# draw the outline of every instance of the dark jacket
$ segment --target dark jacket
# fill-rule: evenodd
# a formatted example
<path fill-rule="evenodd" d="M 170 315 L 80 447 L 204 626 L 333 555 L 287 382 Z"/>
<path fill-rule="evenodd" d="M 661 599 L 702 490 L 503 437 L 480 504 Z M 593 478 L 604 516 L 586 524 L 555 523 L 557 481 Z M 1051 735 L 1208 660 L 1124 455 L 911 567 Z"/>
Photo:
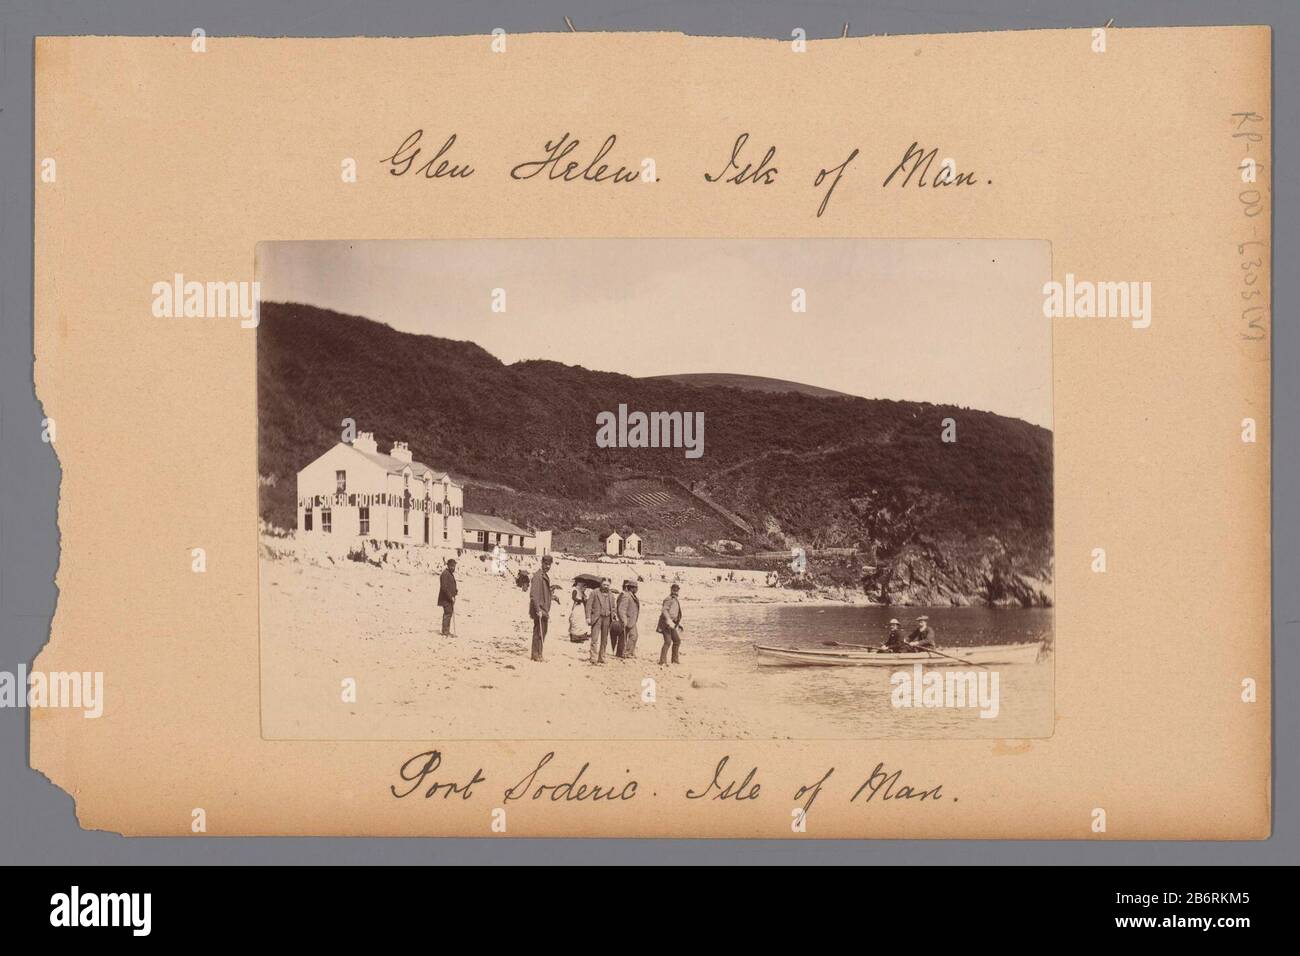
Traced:
<path fill-rule="evenodd" d="M 907 636 L 906 641 L 912 644 L 925 644 L 934 645 L 936 642 L 936 635 L 934 627 L 930 626 L 924 633 L 918 627 L 913 629 Z"/>
<path fill-rule="evenodd" d="M 451 568 L 446 568 L 441 574 L 438 601 L 438 606 L 453 606 L 457 593 L 457 583 Z"/>
<path fill-rule="evenodd" d="M 539 571 L 531 578 L 529 609 L 530 618 L 535 619 L 539 617 L 549 618 L 549 612 L 553 597 L 550 586 L 549 575 L 544 571 Z"/>

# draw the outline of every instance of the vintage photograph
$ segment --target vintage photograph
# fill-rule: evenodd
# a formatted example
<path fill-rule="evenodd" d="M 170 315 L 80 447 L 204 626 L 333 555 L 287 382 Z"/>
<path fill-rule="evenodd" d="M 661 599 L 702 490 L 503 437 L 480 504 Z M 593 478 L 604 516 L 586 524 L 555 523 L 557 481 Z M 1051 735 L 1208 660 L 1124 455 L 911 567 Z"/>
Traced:
<path fill-rule="evenodd" d="M 1053 473 L 1051 321 L 1042 314 L 1051 246 L 1035 240 L 540 239 L 268 242 L 257 245 L 258 521 L 262 735 L 274 739 L 836 739 L 1051 736 L 1053 728 Z"/>

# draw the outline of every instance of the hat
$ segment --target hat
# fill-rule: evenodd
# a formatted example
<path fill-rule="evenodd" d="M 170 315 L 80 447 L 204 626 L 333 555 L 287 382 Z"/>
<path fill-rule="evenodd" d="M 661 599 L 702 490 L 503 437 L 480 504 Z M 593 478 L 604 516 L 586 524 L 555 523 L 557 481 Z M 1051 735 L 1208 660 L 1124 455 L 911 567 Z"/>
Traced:
<path fill-rule="evenodd" d="M 626 588 L 634 583 L 628 579 L 624 579 L 622 583 L 622 587 Z"/>
<path fill-rule="evenodd" d="M 671 585 L 670 591 L 676 591 L 680 590 L 680 585 L 676 583 Z"/>
<path fill-rule="evenodd" d="M 900 625 L 899 619 L 895 618 L 891 618 L 888 623 L 890 625 Z"/>
<path fill-rule="evenodd" d="M 919 622 L 928 622 L 929 619 L 927 615 L 922 615 L 915 619 Z"/>

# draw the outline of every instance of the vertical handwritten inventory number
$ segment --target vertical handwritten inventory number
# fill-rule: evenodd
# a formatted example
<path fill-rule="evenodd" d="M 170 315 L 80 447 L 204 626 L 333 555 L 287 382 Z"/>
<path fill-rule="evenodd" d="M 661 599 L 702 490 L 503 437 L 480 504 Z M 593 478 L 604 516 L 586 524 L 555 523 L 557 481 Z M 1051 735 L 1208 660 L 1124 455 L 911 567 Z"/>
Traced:
<path fill-rule="evenodd" d="M 1239 293 L 1244 303 L 1240 316 L 1246 330 L 1239 333 L 1244 340 L 1261 341 L 1267 337 L 1268 305 L 1263 287 L 1255 288 L 1261 282 L 1265 259 L 1269 250 L 1268 241 L 1258 238 L 1258 225 L 1251 223 L 1252 238 L 1238 243 L 1237 250 L 1244 288 Z M 1264 123 L 1264 117 L 1253 111 L 1232 113 L 1234 125 L 1233 139 L 1244 142 L 1247 158 L 1242 165 L 1243 169 L 1254 159 L 1250 155 L 1252 146 L 1263 142 L 1263 133 L 1251 128 L 1254 124 Z M 1248 183 L 1239 191 L 1237 197 L 1244 219 L 1250 221 L 1259 216 L 1264 208 L 1263 192 Z"/>

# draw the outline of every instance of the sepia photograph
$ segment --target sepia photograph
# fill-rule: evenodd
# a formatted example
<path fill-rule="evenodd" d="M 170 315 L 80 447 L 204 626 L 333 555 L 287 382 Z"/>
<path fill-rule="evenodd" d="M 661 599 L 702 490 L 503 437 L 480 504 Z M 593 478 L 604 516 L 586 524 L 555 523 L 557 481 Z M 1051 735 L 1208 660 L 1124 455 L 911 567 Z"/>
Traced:
<path fill-rule="evenodd" d="M 1053 567 L 1051 327 L 1040 311 L 1051 251 L 1047 242 L 992 240 L 641 240 L 274 242 L 258 244 L 258 451 L 262 729 L 267 738 L 378 739 L 748 739 L 1049 736 L 1052 731 Z"/>
<path fill-rule="evenodd" d="M 965 879 L 961 896 L 1001 938 L 1168 928 L 1200 933 L 1280 924 L 1262 869 L 1297 858 L 1296 655 L 1275 638 L 1300 619 L 1296 517 L 1296 337 L 1272 335 L 1291 274 L 1271 271 L 1300 193 L 1272 193 L 1296 70 L 1276 69 L 1300 36 L 1300 4 L 1251 0 L 1186 13 L 1145 0 L 1124 13 L 1063 0 L 817 4 L 343 4 L 126 0 L 20 1 L 4 24 L 0 150 L 8 151 L 0 270 L 0 640 L 1 862 L 43 867 L 9 908 L 31 928 L 184 939 L 303 912 L 341 865 L 367 868 L 345 893 L 367 913 L 401 915 L 425 902 L 396 865 L 1001 867 L 994 879 Z M 331 866 L 330 876 L 280 880 L 266 865 Z M 1017 897 L 1045 901 L 990 924 Z"/>

